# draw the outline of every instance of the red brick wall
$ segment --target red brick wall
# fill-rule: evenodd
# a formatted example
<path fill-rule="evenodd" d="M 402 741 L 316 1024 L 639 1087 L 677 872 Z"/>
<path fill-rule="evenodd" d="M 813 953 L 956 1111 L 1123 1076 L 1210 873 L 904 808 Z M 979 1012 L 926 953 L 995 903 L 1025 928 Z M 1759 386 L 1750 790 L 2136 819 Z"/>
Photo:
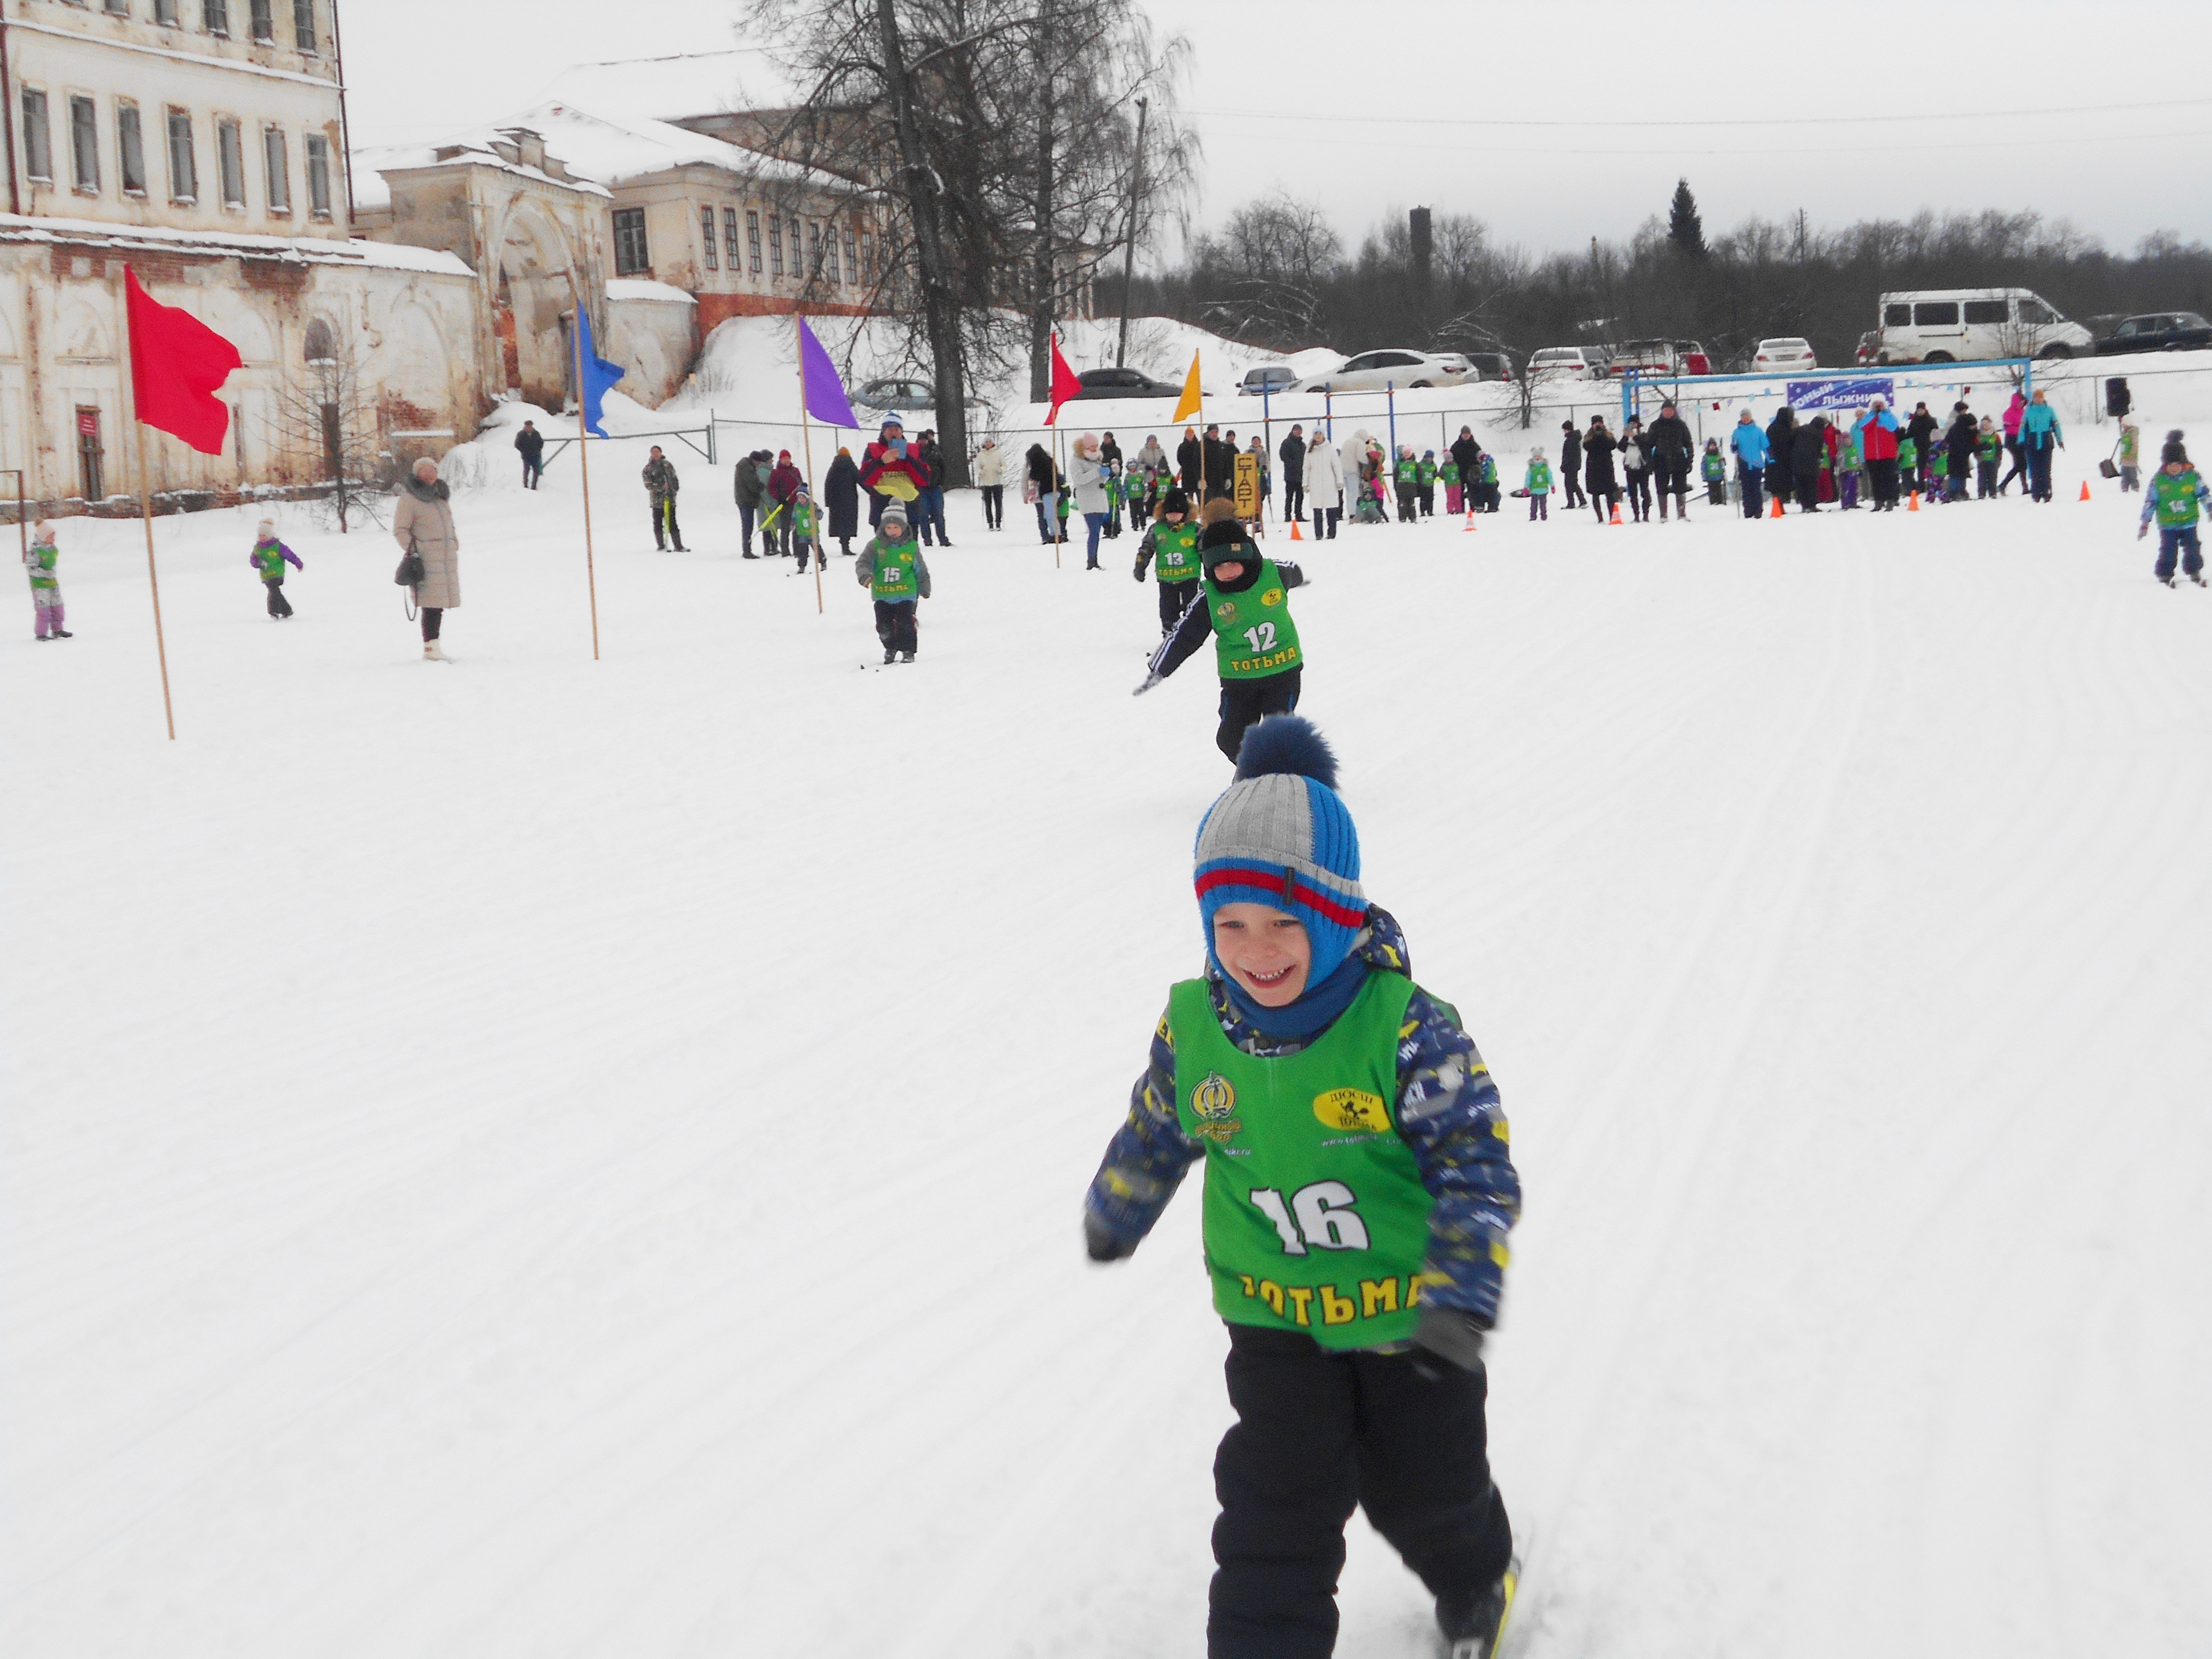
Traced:
<path fill-rule="evenodd" d="M 788 315 L 803 307 L 794 301 L 772 296 L 720 293 L 701 293 L 695 295 L 699 329 L 702 336 L 727 318 L 734 316 Z M 866 306 L 807 301 L 803 307 L 806 314 L 860 316 L 871 314 Z"/>

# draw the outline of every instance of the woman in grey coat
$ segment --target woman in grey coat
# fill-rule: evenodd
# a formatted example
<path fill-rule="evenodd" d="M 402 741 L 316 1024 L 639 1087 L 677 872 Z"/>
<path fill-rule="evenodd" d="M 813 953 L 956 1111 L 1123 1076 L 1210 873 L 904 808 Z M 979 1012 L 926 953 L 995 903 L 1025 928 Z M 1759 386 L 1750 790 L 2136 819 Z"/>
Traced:
<path fill-rule="evenodd" d="M 450 507 L 448 487 L 439 478 L 436 463 L 426 457 L 416 461 L 397 498 L 392 528 L 399 547 L 421 559 L 424 575 L 412 591 L 419 608 L 424 659 L 447 661 L 439 644 L 443 611 L 461 604 L 458 576 L 458 536 Z"/>

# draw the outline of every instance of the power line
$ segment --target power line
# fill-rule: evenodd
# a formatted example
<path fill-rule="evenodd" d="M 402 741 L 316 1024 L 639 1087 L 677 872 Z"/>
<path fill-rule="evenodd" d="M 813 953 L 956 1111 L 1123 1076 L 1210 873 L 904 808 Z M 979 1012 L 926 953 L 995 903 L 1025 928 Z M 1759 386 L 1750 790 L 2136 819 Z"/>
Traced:
<path fill-rule="evenodd" d="M 1743 151 L 1730 148 L 1686 148 L 1662 142 L 1635 148 L 1589 148 L 1540 144 L 1513 146 L 1452 144 L 1401 139 L 1364 140 L 1363 148 L 1419 151 L 1423 153 L 1493 156 L 1742 156 Z M 1946 139 L 1942 142 L 1947 149 L 2014 149 L 2027 147 L 2075 147 L 2092 144 L 2141 143 L 2212 138 L 2212 131 L 2125 134 L 2098 134 L 2062 138 L 1996 137 L 1986 139 Z M 1885 153 L 1926 154 L 1932 140 L 1917 143 L 1831 145 L 1760 149 L 1759 156 L 1796 155 L 1845 156 Z M 1302 122 L 1310 118 L 1286 116 L 1274 118 Z"/>
<path fill-rule="evenodd" d="M 1331 115 L 1264 111 L 1197 109 L 1188 112 L 1198 118 L 1218 117 L 1294 120 L 1302 125 L 1314 123 L 1506 128 L 1720 128 L 1895 124 L 1939 121 L 1967 121 L 2042 116 L 2122 112 L 2138 110 L 2194 107 L 2212 105 L 2212 97 L 2168 100 L 1912 115 L 1855 115 L 1708 119 L 1581 119 L 1569 120 L 1409 116 Z"/>

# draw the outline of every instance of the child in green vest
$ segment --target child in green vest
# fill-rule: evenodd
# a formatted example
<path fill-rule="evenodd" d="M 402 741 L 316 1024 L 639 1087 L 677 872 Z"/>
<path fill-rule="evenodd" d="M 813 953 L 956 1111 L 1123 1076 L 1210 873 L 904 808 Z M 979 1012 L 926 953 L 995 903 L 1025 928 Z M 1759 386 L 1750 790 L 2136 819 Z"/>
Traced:
<path fill-rule="evenodd" d="M 800 574 L 806 573 L 811 556 L 817 568 L 826 568 L 826 561 L 817 545 L 817 511 L 806 485 L 803 482 L 795 489 L 790 503 L 791 528 L 795 568 L 793 574 Z"/>
<path fill-rule="evenodd" d="M 1909 433 L 1901 431 L 1897 440 L 1899 475 L 1903 479 L 1917 482 L 1919 458 L 1919 445 Z M 1918 494 L 1916 482 L 1913 493 Z"/>
<path fill-rule="evenodd" d="M 1434 504 L 1434 488 L 1439 471 L 1433 449 L 1425 452 L 1416 465 L 1416 484 L 1420 515 L 1425 518 L 1433 516 Z"/>
<path fill-rule="evenodd" d="M 884 664 L 915 662 L 918 645 L 917 611 L 919 599 L 931 597 L 930 573 L 911 535 L 904 504 L 894 498 L 885 504 L 876 532 L 856 561 L 856 580 L 871 592 L 878 639 L 884 646 Z"/>
<path fill-rule="evenodd" d="M 1393 477 L 1398 512 L 1398 522 L 1413 522 L 1418 514 L 1417 502 L 1419 464 L 1410 446 L 1401 445 L 1393 469 Z"/>
<path fill-rule="evenodd" d="M 39 641 L 74 637 L 64 626 L 65 611 L 56 572 L 58 559 L 57 532 L 52 522 L 42 520 L 34 528 L 28 548 L 23 556 L 34 608 L 34 638 Z"/>
<path fill-rule="evenodd" d="M 1162 502 L 1159 518 L 1146 529 L 1136 553 L 1134 579 L 1142 584 L 1149 562 L 1158 560 L 1158 611 L 1163 638 L 1171 634 L 1197 595 L 1201 572 L 1197 542 L 1200 526 L 1188 521 L 1188 501 L 1184 490 L 1171 489 Z"/>
<path fill-rule="evenodd" d="M 2140 453 L 2140 434 L 2138 427 L 2130 419 L 2124 418 L 2121 424 L 2117 452 L 2122 493 L 2130 493 L 2141 489 L 2139 459 Z"/>
<path fill-rule="evenodd" d="M 1835 470 L 1838 492 L 1842 510 L 1857 510 L 1859 505 L 1857 498 L 1865 466 L 1863 445 L 1856 429 L 1843 428 L 1838 436 Z"/>
<path fill-rule="evenodd" d="M 1501 510 L 1502 498 L 1494 455 L 1486 449 L 1478 462 L 1481 504 L 1486 513 L 1495 514 Z"/>
<path fill-rule="evenodd" d="M 1493 1659 L 1518 1583 L 1510 1525 L 1486 1460 L 1485 1338 L 1495 1322 L 1520 1194 L 1495 1082 L 1451 1006 L 1415 985 L 1401 927 L 1362 890 L 1358 830 L 1337 787 L 1334 758 L 1313 727 L 1297 716 L 1271 716 L 1245 738 L 1232 784 L 1205 815 L 1194 848 L 1194 885 L 1207 953 L 1205 975 L 1174 986 L 1129 1106 L 1085 1197 L 1086 1252 L 1102 1263 L 1130 1255 L 1153 1226 L 1192 1164 L 1203 1161 L 1203 1246 L 1216 1311 L 1229 1327 L 1229 1399 L 1239 1419 L 1222 1441 L 1213 1468 L 1219 1502 L 1207 1637 L 1209 1659 L 1325 1659 L 1335 1639 L 1343 1528 L 1356 1503 L 1424 1582 L 1453 1659 Z"/>
<path fill-rule="evenodd" d="M 1978 499 L 1993 499 L 1998 495 L 1997 482 L 1998 470 L 2004 456 L 2002 435 L 1992 416 L 1983 416 L 1979 422 L 1975 441 Z"/>
<path fill-rule="evenodd" d="M 1524 477 L 1524 489 L 1528 498 L 1530 521 L 1548 520 L 1548 495 L 1553 486 L 1552 469 L 1542 447 L 1532 450 Z"/>
<path fill-rule="evenodd" d="M 1199 554 L 1201 570 L 1200 600 L 1188 607 L 1149 661 L 1146 678 L 1132 694 L 1140 696 L 1153 690 L 1212 637 L 1221 686 L 1216 744 L 1234 763 L 1247 730 L 1266 714 L 1292 712 L 1301 692 L 1303 655 L 1297 629 L 1290 613 L 1286 593 L 1305 583 L 1298 566 L 1267 560 L 1236 518 L 1233 501 L 1223 497 L 1206 503 L 1200 514 Z"/>
<path fill-rule="evenodd" d="M 1447 458 L 1438 468 L 1438 477 L 1444 485 L 1447 512 L 1449 516 L 1458 517 L 1462 512 L 1463 490 L 1461 470 L 1456 461 Z"/>
<path fill-rule="evenodd" d="M 2170 441 L 2163 446 L 2161 468 L 2151 477 L 2137 538 L 2146 536 L 2154 520 L 2160 532 L 2160 550 L 2154 573 L 2158 580 L 2172 586 L 2179 555 L 2183 573 L 2197 586 L 2205 586 L 2197 526 L 2205 504 L 2212 501 L 2212 493 L 2190 463 L 2181 442 Z"/>
<path fill-rule="evenodd" d="M 1700 460 L 1700 474 L 1707 489 L 1709 505 L 1723 507 L 1727 503 L 1728 463 L 1720 448 L 1719 439 L 1707 438 Z"/>
<path fill-rule="evenodd" d="M 302 562 L 276 536 L 274 520 L 264 518 L 258 524 L 256 541 L 249 555 L 249 562 L 257 569 L 265 586 L 267 614 L 273 619 L 287 619 L 295 614 L 294 609 L 282 591 L 287 562 L 294 568 L 304 571 Z"/>

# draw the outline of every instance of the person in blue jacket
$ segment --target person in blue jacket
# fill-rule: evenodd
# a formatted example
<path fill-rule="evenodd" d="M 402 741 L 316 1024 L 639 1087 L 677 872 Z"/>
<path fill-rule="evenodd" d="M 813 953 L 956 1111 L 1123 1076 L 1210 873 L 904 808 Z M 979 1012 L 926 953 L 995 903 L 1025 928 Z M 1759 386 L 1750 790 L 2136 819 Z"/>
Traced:
<path fill-rule="evenodd" d="M 1740 410 L 1738 421 L 1730 435 L 1729 445 L 1736 460 L 1743 512 L 1746 518 L 1757 519 L 1763 514 L 1762 482 L 1768 455 L 1767 441 L 1748 408 Z"/>
<path fill-rule="evenodd" d="M 2028 461 L 2031 499 L 2045 504 L 2052 501 L 2051 466 L 2053 450 L 2063 448 L 2063 432 L 2055 410 L 2047 404 L 2043 390 L 2035 391 L 2023 415 L 2019 434 L 2020 445 Z"/>

